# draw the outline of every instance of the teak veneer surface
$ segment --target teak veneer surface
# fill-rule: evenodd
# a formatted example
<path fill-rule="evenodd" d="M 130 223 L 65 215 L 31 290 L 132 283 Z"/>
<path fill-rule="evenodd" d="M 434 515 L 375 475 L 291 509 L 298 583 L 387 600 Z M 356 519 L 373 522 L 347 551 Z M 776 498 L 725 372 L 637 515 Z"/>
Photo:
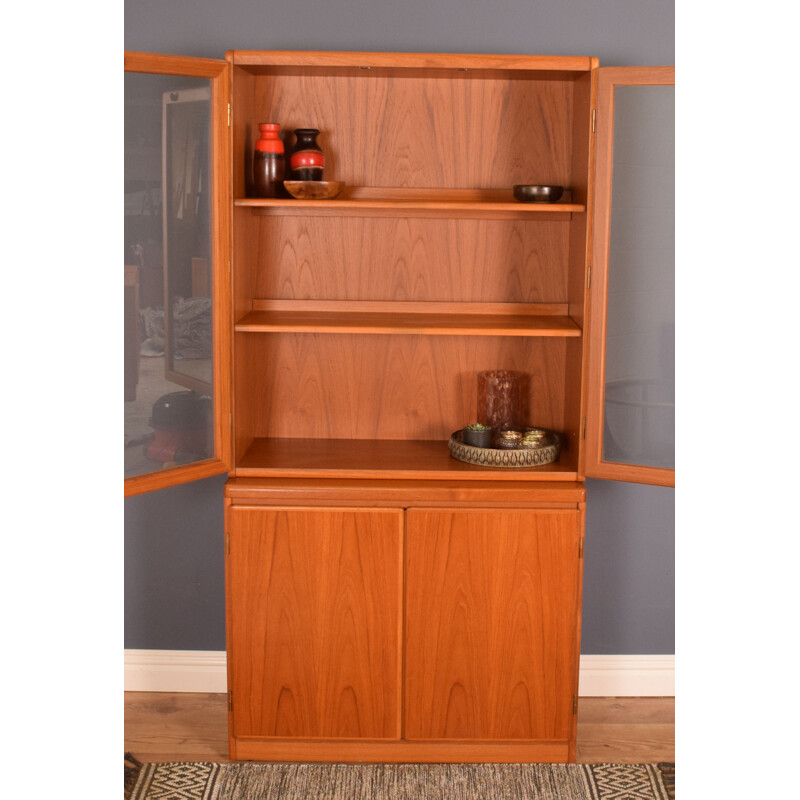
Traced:
<path fill-rule="evenodd" d="M 579 510 L 434 510 L 412 509 L 407 512 L 406 563 L 405 738 L 413 740 L 459 739 L 569 741 L 572 729 L 572 698 L 577 690 L 576 663 L 578 594 L 577 583 L 581 522 Z"/>
<path fill-rule="evenodd" d="M 248 240 L 247 249 L 236 253 L 244 284 L 240 288 L 248 299 L 329 300 L 428 302 L 569 303 L 571 298 L 563 265 L 569 257 L 569 226 L 559 221 L 537 219 L 533 221 L 405 218 L 367 219 L 359 217 L 255 216 L 238 208 L 235 220 L 239 230 Z"/>
<path fill-rule="evenodd" d="M 400 735 L 401 682 L 402 512 L 398 509 L 229 509 L 228 617 L 232 652 L 230 676 L 233 699 L 233 737 L 350 739 L 354 738 L 397 739 Z"/>

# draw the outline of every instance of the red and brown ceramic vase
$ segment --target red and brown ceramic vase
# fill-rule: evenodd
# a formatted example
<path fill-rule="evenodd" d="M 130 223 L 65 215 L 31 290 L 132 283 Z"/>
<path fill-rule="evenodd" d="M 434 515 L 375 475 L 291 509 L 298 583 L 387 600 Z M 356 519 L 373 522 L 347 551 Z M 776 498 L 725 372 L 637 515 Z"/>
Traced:
<path fill-rule="evenodd" d="M 325 162 L 324 153 L 317 143 L 318 129 L 296 129 L 294 132 L 296 141 L 289 157 L 291 176 L 292 180 L 313 181 L 323 181 Z"/>
<path fill-rule="evenodd" d="M 258 198 L 285 197 L 283 185 L 285 170 L 285 160 L 284 143 L 279 137 L 280 125 L 275 123 L 259 123 L 260 138 L 255 142 L 253 165 L 253 191 Z"/>

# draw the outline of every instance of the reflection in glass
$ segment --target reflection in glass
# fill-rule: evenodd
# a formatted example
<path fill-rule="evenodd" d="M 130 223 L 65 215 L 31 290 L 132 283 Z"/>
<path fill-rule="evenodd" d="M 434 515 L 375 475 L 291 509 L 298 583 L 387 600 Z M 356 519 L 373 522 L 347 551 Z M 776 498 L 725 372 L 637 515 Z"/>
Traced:
<path fill-rule="evenodd" d="M 125 282 L 125 477 L 130 477 L 209 458 L 213 455 L 211 247 L 210 224 L 210 80 L 203 79 L 127 73 L 125 77 L 124 258 Z"/>
<path fill-rule="evenodd" d="M 609 263 L 603 451 L 604 461 L 674 469 L 675 388 L 674 193 L 674 86 L 668 86 L 616 87 L 614 115 L 614 150 Z"/>

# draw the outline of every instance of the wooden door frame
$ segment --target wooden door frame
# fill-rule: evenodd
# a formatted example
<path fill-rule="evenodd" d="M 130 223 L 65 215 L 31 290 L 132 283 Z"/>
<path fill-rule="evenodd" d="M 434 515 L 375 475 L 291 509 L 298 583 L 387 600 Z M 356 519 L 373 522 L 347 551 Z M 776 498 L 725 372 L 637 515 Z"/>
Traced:
<path fill-rule="evenodd" d="M 598 69 L 594 223 L 592 253 L 592 270 L 590 290 L 589 363 L 587 386 L 587 414 L 585 474 L 589 477 L 675 487 L 675 470 L 663 468 L 616 463 L 601 460 L 604 425 L 605 349 L 607 327 L 608 260 L 611 216 L 611 201 L 614 129 L 614 107 L 615 87 L 621 86 L 675 85 L 675 66 L 653 67 L 611 67 Z"/>
<path fill-rule="evenodd" d="M 214 455 L 209 459 L 125 479 L 125 497 L 131 496 L 227 472 L 231 469 L 231 445 L 232 417 L 231 386 L 232 368 L 231 345 L 231 284 L 229 265 L 231 245 L 230 129 L 228 124 L 230 104 L 230 66 L 226 61 L 126 51 L 124 55 L 125 72 L 205 78 L 209 79 L 211 88 L 211 180 L 213 188 L 213 199 L 210 205 L 211 217 L 212 287 Z"/>

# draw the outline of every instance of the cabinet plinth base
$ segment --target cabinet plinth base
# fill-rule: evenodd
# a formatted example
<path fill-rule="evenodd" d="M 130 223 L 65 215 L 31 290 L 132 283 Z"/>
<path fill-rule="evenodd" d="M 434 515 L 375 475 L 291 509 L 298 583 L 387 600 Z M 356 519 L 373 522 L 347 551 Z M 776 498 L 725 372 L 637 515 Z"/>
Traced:
<path fill-rule="evenodd" d="M 574 760 L 569 743 L 565 741 L 473 742 L 357 741 L 290 740 L 247 738 L 239 737 L 231 740 L 230 749 L 231 760 L 322 762 L 442 763 L 564 763 Z"/>

